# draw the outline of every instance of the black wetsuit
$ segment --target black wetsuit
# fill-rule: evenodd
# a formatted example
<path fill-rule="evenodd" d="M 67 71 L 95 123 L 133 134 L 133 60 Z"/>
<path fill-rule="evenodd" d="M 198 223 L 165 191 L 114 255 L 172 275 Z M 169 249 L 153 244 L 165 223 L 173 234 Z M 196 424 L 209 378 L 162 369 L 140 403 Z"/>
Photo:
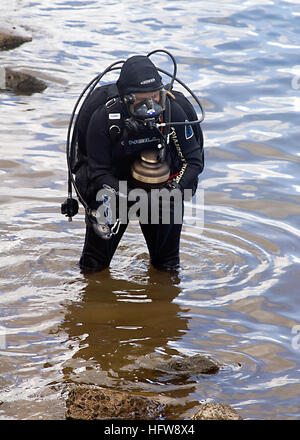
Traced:
<path fill-rule="evenodd" d="M 156 148 L 161 141 L 160 136 L 156 129 L 143 128 L 136 133 L 130 133 L 113 143 L 108 130 L 109 123 L 106 109 L 102 107 L 95 111 L 88 126 L 87 134 L 85 138 L 88 162 L 89 190 L 89 200 L 95 200 L 97 190 L 101 189 L 105 183 L 117 191 L 119 190 L 119 181 L 130 181 L 131 177 L 130 171 L 132 162 L 139 156 L 140 152 L 146 149 Z M 170 134 L 170 142 L 167 148 L 166 159 L 170 167 L 171 175 L 175 175 L 175 179 L 181 190 L 192 189 L 197 181 L 198 175 L 202 172 L 204 164 L 203 153 L 203 137 L 198 141 L 190 126 L 182 126 L 171 127 Z M 149 250 L 151 264 L 159 268 L 176 268 L 179 264 L 179 243 L 182 224 L 174 224 L 172 216 L 174 212 L 174 205 L 170 206 L 171 216 L 169 224 L 141 224 L 141 228 Z M 108 267 L 120 240 L 128 224 L 121 224 L 118 234 L 114 235 L 110 240 L 104 240 L 97 235 L 87 219 L 85 243 L 79 266 L 85 271 L 96 271 Z M 185 121 L 189 119 L 184 111 L 175 100 L 171 99 L 171 121 Z"/>

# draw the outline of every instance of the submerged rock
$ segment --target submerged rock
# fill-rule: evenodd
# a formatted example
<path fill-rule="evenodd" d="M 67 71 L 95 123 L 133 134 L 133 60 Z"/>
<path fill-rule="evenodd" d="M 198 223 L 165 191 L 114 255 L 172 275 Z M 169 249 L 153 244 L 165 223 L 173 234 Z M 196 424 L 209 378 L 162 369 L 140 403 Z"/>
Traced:
<path fill-rule="evenodd" d="M 81 385 L 70 390 L 66 404 L 66 419 L 83 419 L 87 420 L 102 419 L 140 419 L 145 420 L 158 418 L 164 409 L 164 405 L 154 399 L 135 395 L 125 392 L 92 386 L 85 386 Z"/>
<path fill-rule="evenodd" d="M 17 94 L 21 94 L 30 95 L 34 93 L 44 91 L 47 87 L 46 83 L 42 80 L 38 79 L 31 75 L 20 71 L 15 71 L 7 67 L 0 67 L 0 90 L 8 90 L 13 92 Z"/>
<path fill-rule="evenodd" d="M 213 374 L 218 372 L 221 366 L 219 362 L 210 358 L 211 357 L 204 355 L 198 354 L 193 356 L 185 358 L 174 358 L 164 363 L 160 364 L 155 367 L 160 371 L 178 376 L 189 376 L 199 374 Z"/>
<path fill-rule="evenodd" d="M 197 413 L 192 416 L 192 420 L 242 420 L 242 418 L 235 409 L 228 405 L 217 403 L 209 403 L 201 405 L 201 406 Z"/>
<path fill-rule="evenodd" d="M 32 41 L 32 38 L 24 33 L 25 32 L 20 29 L 18 29 L 14 26 L 2 24 L 0 24 L 0 50 L 6 50 L 13 49 L 17 47 L 26 42 L 28 42 Z"/>

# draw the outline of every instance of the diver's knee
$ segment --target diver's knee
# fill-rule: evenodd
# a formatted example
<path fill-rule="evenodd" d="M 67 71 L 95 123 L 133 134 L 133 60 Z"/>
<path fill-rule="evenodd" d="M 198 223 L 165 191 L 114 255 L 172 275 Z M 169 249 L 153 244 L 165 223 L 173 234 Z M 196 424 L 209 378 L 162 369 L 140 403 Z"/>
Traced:
<path fill-rule="evenodd" d="M 87 273 L 98 272 L 103 270 L 109 267 L 109 263 L 107 262 L 101 262 L 96 260 L 96 259 L 89 255 L 85 255 L 83 254 L 80 259 L 79 264 L 80 269 L 83 273 Z"/>

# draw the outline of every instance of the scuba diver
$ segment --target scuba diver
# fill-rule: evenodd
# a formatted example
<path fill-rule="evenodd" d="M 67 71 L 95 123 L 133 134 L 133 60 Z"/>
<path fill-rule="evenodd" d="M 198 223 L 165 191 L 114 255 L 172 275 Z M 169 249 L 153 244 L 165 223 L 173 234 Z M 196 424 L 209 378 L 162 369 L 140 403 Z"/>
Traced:
<path fill-rule="evenodd" d="M 113 64 L 87 86 L 74 109 L 68 132 L 67 153 L 69 172 L 69 196 L 62 206 L 62 213 L 71 219 L 78 211 L 78 203 L 72 196 L 72 184 L 86 212 L 86 230 L 84 246 L 79 264 L 82 272 L 93 272 L 102 270 L 108 267 L 129 222 L 128 217 L 120 219 L 117 203 L 112 203 L 112 199 L 129 198 L 130 192 L 137 188 L 143 190 L 147 194 L 148 212 L 147 219 L 139 222 L 149 251 L 150 261 L 155 268 L 163 270 L 173 270 L 179 268 L 179 248 L 182 225 L 184 194 L 188 189 L 193 196 L 197 188 L 198 178 L 204 167 L 203 138 L 200 122 L 204 119 L 204 113 L 199 101 L 187 86 L 176 78 L 176 63 L 172 55 L 164 50 L 156 50 L 147 55 L 137 55 Z M 163 203 L 160 197 L 158 221 L 152 222 L 153 212 L 151 193 L 153 189 L 179 193 L 181 197 L 170 197 L 168 206 L 169 218 L 167 222 L 162 219 Z M 158 52 L 166 53 L 173 59 L 174 69 L 173 75 L 156 67 L 150 59 L 151 55 Z M 181 92 L 173 90 L 174 80 L 178 82 L 189 91 L 201 108 L 202 118 L 198 118 L 193 106 Z M 116 83 L 95 87 L 107 72 L 120 69 L 119 77 Z M 81 107 L 74 126 L 72 138 L 70 143 L 71 130 L 76 108 L 84 93 L 93 85 Z M 171 77 L 171 83 L 164 85 L 159 71 Z M 174 219 L 180 206 L 180 221 Z M 128 201 L 127 212 L 133 204 Z M 105 215 L 99 216 L 100 208 Z"/>

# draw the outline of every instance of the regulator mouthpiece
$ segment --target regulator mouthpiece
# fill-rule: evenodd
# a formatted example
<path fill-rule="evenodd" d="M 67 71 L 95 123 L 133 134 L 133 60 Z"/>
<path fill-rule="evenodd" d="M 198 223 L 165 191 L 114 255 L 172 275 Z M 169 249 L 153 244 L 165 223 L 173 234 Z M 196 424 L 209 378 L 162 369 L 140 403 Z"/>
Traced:
<path fill-rule="evenodd" d="M 157 119 L 163 112 L 165 110 L 166 92 L 165 90 L 159 90 L 159 100 L 153 99 L 152 97 L 146 98 L 140 101 L 137 101 L 136 96 L 133 94 L 130 95 L 130 100 L 127 96 L 128 109 L 130 114 L 136 119 L 144 121 L 148 119 Z"/>
<path fill-rule="evenodd" d="M 140 119 L 154 118 L 159 116 L 163 111 L 163 110 L 159 103 L 150 98 L 148 98 L 139 103 L 139 104 L 131 106 L 132 107 L 130 110 L 131 114 L 137 118 Z"/>

